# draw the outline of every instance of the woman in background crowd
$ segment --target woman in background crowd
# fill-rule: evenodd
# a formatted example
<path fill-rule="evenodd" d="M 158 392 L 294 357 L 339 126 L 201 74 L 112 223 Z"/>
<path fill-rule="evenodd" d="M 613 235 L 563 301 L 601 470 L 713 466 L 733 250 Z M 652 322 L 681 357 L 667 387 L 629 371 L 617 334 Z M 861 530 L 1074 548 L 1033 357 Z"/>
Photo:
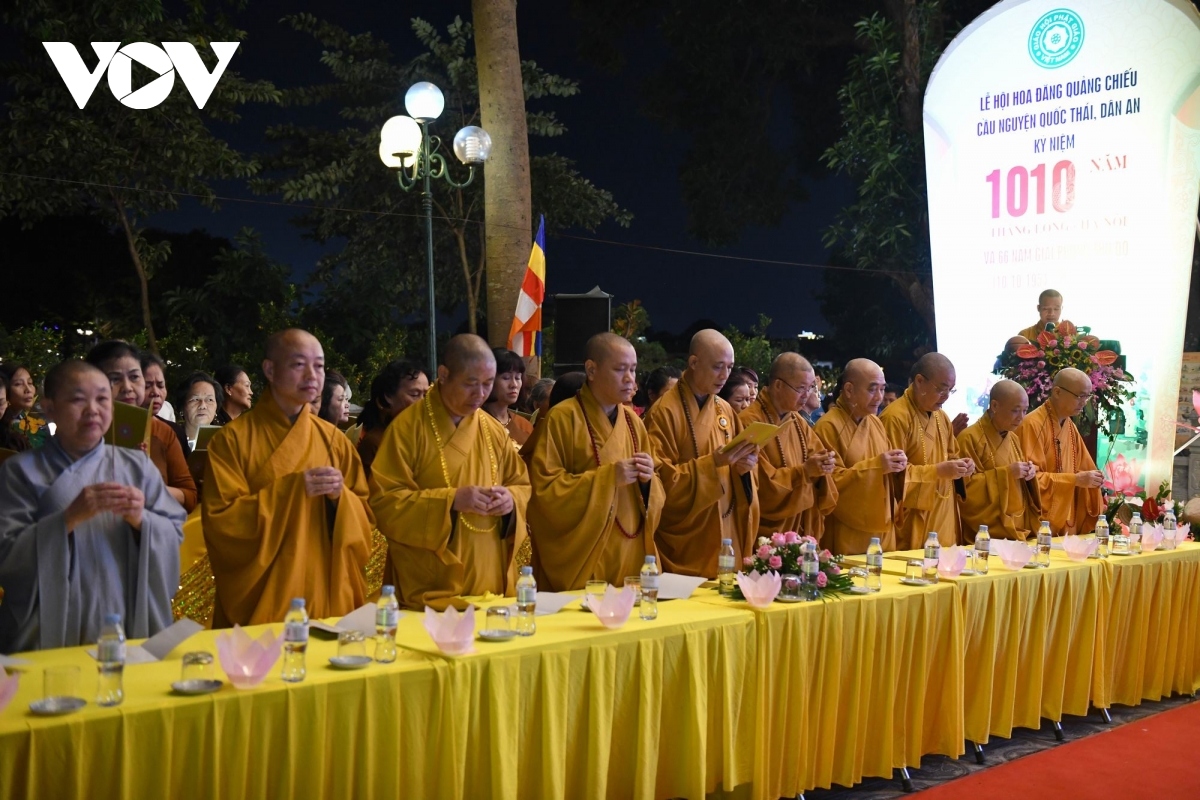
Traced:
<path fill-rule="evenodd" d="M 326 370 L 324 386 L 321 397 L 321 404 L 318 414 L 324 420 L 338 426 L 349 421 L 350 397 L 350 389 L 347 381 L 340 373 L 334 370 Z"/>
<path fill-rule="evenodd" d="M 365 470 L 369 478 L 373 461 L 388 425 L 400 412 L 423 399 L 428 391 L 430 384 L 428 376 L 414 361 L 396 360 L 389 363 L 372 382 L 370 397 L 359 417 L 359 422 L 362 426 L 362 435 L 357 448 Z"/>
<path fill-rule="evenodd" d="M 496 361 L 496 376 L 491 394 L 483 407 L 486 412 L 495 418 L 505 427 L 518 449 L 525 443 L 533 429 L 529 421 L 517 414 L 512 409 L 519 399 L 525 371 L 525 365 L 523 359 L 513 351 L 497 347 L 493 351 Z"/>
<path fill-rule="evenodd" d="M 22 452 L 31 448 L 27 437 L 10 425 L 1 425 L 0 430 L 0 449 L 18 452 Z M 0 379 L 0 420 L 4 417 L 8 409 L 7 394 L 7 387 L 4 381 Z"/>
<path fill-rule="evenodd" d="M 50 435 L 45 418 L 35 410 L 37 390 L 29 369 L 22 365 L 8 364 L 0 364 L 0 378 L 6 384 L 8 407 L 0 421 L 3 426 L 13 428 L 26 438 L 32 448 L 41 447 L 48 439 Z"/>
<path fill-rule="evenodd" d="M 221 406 L 224 399 L 222 390 L 218 382 L 207 373 L 198 371 L 189 375 L 181 385 L 177 398 L 183 411 L 184 420 L 183 425 L 189 454 L 195 450 L 201 426 L 213 425 L 217 411 Z"/>
<path fill-rule="evenodd" d="M 167 392 L 165 380 L 165 364 L 161 358 L 148 351 L 143 351 L 140 358 L 145 388 L 143 406 L 150 409 L 151 413 L 164 420 L 175 432 L 185 455 L 190 452 L 183 426 L 176 421 L 173 407 L 167 399 Z"/>
<path fill-rule="evenodd" d="M 751 379 L 744 369 L 735 368 L 720 391 L 719 396 L 730 404 L 735 414 L 739 414 L 752 404 L 754 397 L 754 391 Z"/>
<path fill-rule="evenodd" d="M 252 386 L 246 371 L 238 365 L 230 365 L 219 368 L 213 376 L 222 390 L 224 400 L 217 413 L 212 424 L 223 426 L 251 408 L 253 396 Z"/>
<path fill-rule="evenodd" d="M 647 413 L 654 403 L 668 392 L 674 389 L 682 374 L 678 368 L 671 366 L 661 366 L 650 372 L 646 379 L 645 386 L 648 402 L 643 412 L 643 416 Z"/>

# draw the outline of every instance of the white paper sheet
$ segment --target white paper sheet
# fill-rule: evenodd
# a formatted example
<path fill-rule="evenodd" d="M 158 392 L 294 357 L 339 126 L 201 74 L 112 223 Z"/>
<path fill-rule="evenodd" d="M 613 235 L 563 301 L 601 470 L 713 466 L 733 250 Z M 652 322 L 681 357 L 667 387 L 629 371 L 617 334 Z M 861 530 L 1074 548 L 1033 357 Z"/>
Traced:
<path fill-rule="evenodd" d="M 377 607 L 375 603 L 368 603 L 343 617 L 333 625 L 317 620 L 310 620 L 310 628 L 336 635 L 346 631 L 356 630 L 362 632 L 364 636 L 371 637 L 375 636 L 375 623 Z M 402 611 L 399 616 L 403 616 Z"/>
<path fill-rule="evenodd" d="M 686 599 L 690 597 L 701 584 L 705 582 L 708 578 L 687 576 L 671 573 L 664 573 L 659 576 L 658 600 Z"/>
<path fill-rule="evenodd" d="M 185 617 L 139 645 L 126 645 L 126 665 L 153 663 L 161 660 L 188 638 L 203 629 L 202 625 Z M 93 658 L 97 658 L 96 647 L 86 649 L 87 654 Z"/>

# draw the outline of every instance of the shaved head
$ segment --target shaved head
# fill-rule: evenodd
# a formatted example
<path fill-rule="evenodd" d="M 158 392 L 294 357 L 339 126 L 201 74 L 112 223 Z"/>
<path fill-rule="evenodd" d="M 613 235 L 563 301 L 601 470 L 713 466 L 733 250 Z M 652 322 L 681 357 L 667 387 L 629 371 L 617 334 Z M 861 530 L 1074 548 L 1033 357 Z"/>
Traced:
<path fill-rule="evenodd" d="M 775 357 L 771 366 L 768 383 L 768 397 L 779 412 L 799 412 L 816 389 L 818 382 L 810 362 L 798 353 L 792 352 L 784 352 Z"/>
<path fill-rule="evenodd" d="M 869 414 L 878 413 L 886 387 L 884 372 L 878 364 L 866 358 L 857 358 L 848 362 L 843 372 L 841 396 L 838 403 L 857 421 Z"/>
<path fill-rule="evenodd" d="M 1015 353 L 1019 347 L 1026 344 L 1030 344 L 1030 340 L 1023 336 L 1019 335 L 1010 337 L 1006 344 L 1006 352 Z"/>
<path fill-rule="evenodd" d="M 291 328 L 274 333 L 268 338 L 266 346 L 266 357 L 269 361 L 280 362 L 287 359 L 290 354 L 298 349 L 316 342 L 319 346 L 318 340 L 311 334 L 303 329 Z"/>
<path fill-rule="evenodd" d="M 998 402 L 1008 402 L 1023 397 L 1027 398 L 1027 392 L 1025 388 L 1015 381 L 1005 379 L 998 382 L 991 388 L 989 395 L 989 403 L 994 404 Z"/>
<path fill-rule="evenodd" d="M 992 387 L 989 394 L 988 414 L 997 430 L 1003 434 L 1016 429 L 1024 418 L 1028 409 L 1028 394 L 1024 387 L 1011 380 L 1001 380 Z"/>
<path fill-rule="evenodd" d="M 44 385 L 44 397 L 53 400 L 59 399 L 63 392 L 72 388 L 78 384 L 82 375 L 99 375 L 107 381 L 107 376 L 97 367 L 87 361 L 72 360 L 59 363 L 50 369 L 45 378 Z"/>
<path fill-rule="evenodd" d="M 779 379 L 794 383 L 792 379 L 802 373 L 812 373 L 813 369 L 809 361 L 799 354 L 794 352 L 785 352 L 780 354 L 773 360 L 769 376 L 769 382 Z"/>
<path fill-rule="evenodd" d="M 1090 379 L 1086 373 L 1074 368 L 1064 368 L 1057 373 L 1053 380 L 1053 386 L 1065 388 L 1072 391 L 1078 392 L 1089 389 L 1091 385 Z"/>
<path fill-rule="evenodd" d="M 1047 301 L 1056 299 L 1060 301 L 1062 300 L 1062 294 L 1056 290 L 1050 289 L 1046 289 L 1040 293 L 1038 301 L 1040 305 L 1044 305 Z"/>
<path fill-rule="evenodd" d="M 928 414 L 939 410 L 955 389 L 956 375 L 953 365 L 944 355 L 934 352 L 923 355 L 915 364 L 910 373 L 910 382 L 913 387 L 913 395 L 920 410 Z"/>
<path fill-rule="evenodd" d="M 325 363 L 323 349 L 316 337 L 304 330 L 293 328 L 275 333 L 268 338 L 266 349 L 266 358 L 262 364 L 263 373 L 271 387 L 273 398 L 289 417 L 295 417 L 308 405 L 319 401 L 324 387 L 325 373 Z"/>
<path fill-rule="evenodd" d="M 1092 388 L 1091 380 L 1086 373 L 1074 368 L 1063 368 L 1054 377 L 1052 390 L 1048 402 L 1057 418 L 1060 422 L 1067 417 L 1074 416 L 1082 412 L 1092 395 Z"/>
<path fill-rule="evenodd" d="M 585 358 L 599 366 L 603 365 L 611 358 L 635 352 L 633 346 L 626 338 L 611 332 L 601 332 L 590 337 L 585 346 Z"/>
<path fill-rule="evenodd" d="M 491 365 L 494 370 L 496 357 L 486 341 L 477 335 L 467 333 L 454 336 L 450 339 L 445 348 L 441 362 L 450 375 L 458 374 L 471 365 L 479 363 Z"/>
<path fill-rule="evenodd" d="M 685 377 L 695 394 L 701 397 L 719 393 L 728 379 L 733 366 L 734 354 L 732 345 L 728 339 L 718 331 L 711 329 L 704 329 L 697 332 L 692 338 L 689 349 L 688 366 Z"/>
<path fill-rule="evenodd" d="M 942 354 L 935 352 L 930 352 L 920 357 L 910 370 L 910 381 L 914 380 L 918 375 L 934 380 L 944 377 L 947 372 L 954 373 L 954 368 L 952 362 Z"/>

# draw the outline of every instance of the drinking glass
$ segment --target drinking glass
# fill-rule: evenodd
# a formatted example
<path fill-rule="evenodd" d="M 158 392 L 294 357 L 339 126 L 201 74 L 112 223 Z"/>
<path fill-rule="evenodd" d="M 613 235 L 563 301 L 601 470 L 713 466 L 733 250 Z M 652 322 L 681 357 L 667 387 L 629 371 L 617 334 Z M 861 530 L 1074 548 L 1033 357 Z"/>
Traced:
<path fill-rule="evenodd" d="M 788 600 L 799 599 L 801 595 L 801 581 L 799 576 L 794 574 L 784 574 L 781 578 L 781 596 Z"/>
<path fill-rule="evenodd" d="M 207 681 L 215 679 L 214 657 L 209 651 L 197 651 L 184 654 L 182 662 L 181 675 L 181 682 L 196 681 Z"/>
<path fill-rule="evenodd" d="M 623 579 L 624 587 L 629 589 L 633 592 L 635 599 L 635 604 L 640 603 L 641 595 L 640 576 L 628 576 Z"/>
<path fill-rule="evenodd" d="M 44 669 L 44 699 L 49 702 L 58 701 L 67 698 L 74 698 L 79 696 L 77 691 L 80 674 L 80 666 L 51 666 Z"/>
<path fill-rule="evenodd" d="M 603 580 L 590 580 L 586 582 L 585 593 L 597 596 L 599 598 L 603 599 L 608 583 Z"/>
<path fill-rule="evenodd" d="M 868 591 L 868 584 L 869 570 L 865 567 L 854 567 L 849 570 L 853 588 L 856 592 L 865 593 Z"/>
<path fill-rule="evenodd" d="M 339 632 L 338 641 L 338 655 L 340 658 L 363 657 L 367 656 L 365 637 L 362 631 L 355 630 Z"/>
<path fill-rule="evenodd" d="M 502 631 L 506 632 L 510 630 L 510 613 L 508 607 L 492 607 L 487 609 L 486 614 L 486 629 L 489 631 Z"/>
<path fill-rule="evenodd" d="M 920 559 L 915 559 L 907 561 L 906 572 L 906 578 L 910 580 L 922 580 L 924 576 L 924 561 Z"/>

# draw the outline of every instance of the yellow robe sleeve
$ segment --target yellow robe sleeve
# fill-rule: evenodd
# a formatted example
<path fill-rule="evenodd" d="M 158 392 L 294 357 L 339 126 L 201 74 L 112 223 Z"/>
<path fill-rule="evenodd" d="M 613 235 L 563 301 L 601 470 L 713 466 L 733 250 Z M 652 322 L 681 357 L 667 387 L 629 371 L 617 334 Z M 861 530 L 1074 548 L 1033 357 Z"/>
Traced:
<path fill-rule="evenodd" d="M 713 455 L 708 454 L 681 462 L 677 435 L 687 436 L 686 422 L 682 419 L 675 420 L 664 404 L 657 403 L 651 409 L 647 426 L 651 452 L 656 464 L 656 471 L 665 490 L 665 500 L 662 512 L 662 525 L 672 527 L 681 523 L 698 510 L 718 503 L 722 496 L 722 489 Z M 742 427 L 736 416 L 732 420 L 735 437 Z M 741 490 L 740 481 L 734 481 L 734 489 Z"/>

